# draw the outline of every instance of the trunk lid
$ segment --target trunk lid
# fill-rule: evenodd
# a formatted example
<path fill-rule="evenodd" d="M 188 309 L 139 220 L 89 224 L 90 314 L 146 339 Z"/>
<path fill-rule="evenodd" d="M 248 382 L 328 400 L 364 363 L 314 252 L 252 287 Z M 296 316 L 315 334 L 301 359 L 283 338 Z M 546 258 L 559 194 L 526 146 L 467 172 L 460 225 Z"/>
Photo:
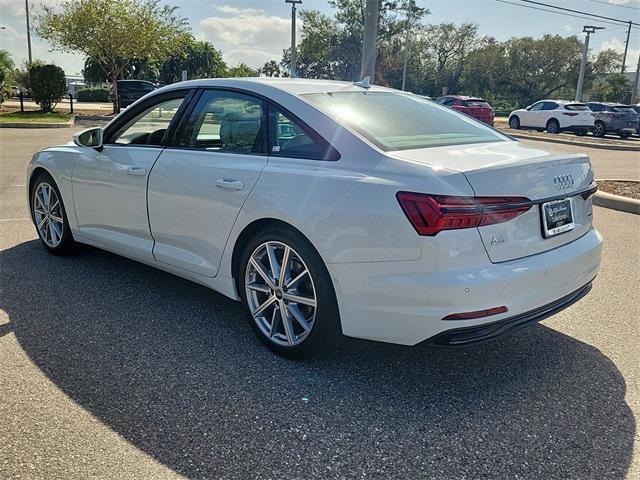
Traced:
<path fill-rule="evenodd" d="M 594 177 L 588 157 L 584 155 L 553 154 L 543 150 L 526 147 L 516 142 L 493 143 L 399 151 L 390 153 L 394 157 L 457 171 L 465 175 L 476 196 L 507 197 L 526 197 L 532 201 L 571 198 L 574 228 L 569 231 L 545 238 L 543 234 L 541 205 L 535 204 L 526 212 L 507 222 L 479 227 L 478 230 L 491 262 L 503 262 L 540 253 L 568 243 L 584 235 L 591 227 L 591 200 L 586 200 L 578 193 L 588 189 L 592 185 Z"/>

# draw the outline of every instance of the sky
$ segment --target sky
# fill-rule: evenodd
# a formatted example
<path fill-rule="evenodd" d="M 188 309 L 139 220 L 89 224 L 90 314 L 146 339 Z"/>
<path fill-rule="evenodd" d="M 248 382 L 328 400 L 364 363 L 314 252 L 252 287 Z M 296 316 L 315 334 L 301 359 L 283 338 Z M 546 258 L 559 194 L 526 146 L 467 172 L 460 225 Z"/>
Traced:
<path fill-rule="evenodd" d="M 195 38 L 211 41 L 221 52 L 231 66 L 243 61 L 254 68 L 260 66 L 270 59 L 280 60 L 283 49 L 289 47 L 291 6 L 282 0 L 170 0 L 166 2 L 180 7 L 182 15 L 188 18 Z M 539 37 L 545 34 L 581 35 L 582 25 L 599 25 L 607 27 L 591 37 L 591 50 L 593 54 L 607 47 L 623 52 L 627 29 L 623 24 L 617 25 L 536 10 L 494 0 L 416 0 L 418 5 L 428 8 L 432 13 L 425 18 L 424 23 L 452 22 L 458 24 L 469 22 L 477 23 L 481 34 L 504 40 L 514 36 L 527 36 Z M 9 50 L 18 66 L 27 59 L 27 48 L 24 0 L 0 0 L 0 49 Z M 640 23 L 640 0 L 539 0 L 550 4 Z M 55 63 L 63 68 L 68 75 L 80 74 L 84 60 L 81 55 L 52 51 L 50 45 L 33 34 L 32 39 L 33 58 Z M 632 29 L 631 44 L 627 59 L 628 70 L 634 70 L 640 50 L 640 28 Z M 301 9 L 314 9 L 331 15 L 332 9 L 326 0 L 304 0 Z M 29 0 L 31 14 L 37 12 L 43 3 L 54 5 L 61 3 L 56 0 Z M 517 0 L 506 0 L 512 3 L 522 3 Z"/>

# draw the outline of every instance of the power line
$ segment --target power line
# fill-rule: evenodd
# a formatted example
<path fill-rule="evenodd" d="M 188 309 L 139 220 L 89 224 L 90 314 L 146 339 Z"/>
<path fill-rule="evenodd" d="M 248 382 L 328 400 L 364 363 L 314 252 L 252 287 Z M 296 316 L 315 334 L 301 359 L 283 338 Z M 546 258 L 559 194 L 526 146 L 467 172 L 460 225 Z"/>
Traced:
<path fill-rule="evenodd" d="M 531 9 L 542 11 L 549 13 L 577 18 L 584 20 L 589 20 L 593 21 L 593 19 L 585 16 L 581 16 L 568 13 L 560 12 L 539 7 L 532 6 L 514 2 L 507 0 L 494 0 L 498 2 Z M 604 20 L 598 20 L 599 23 L 603 23 L 613 25 L 620 26 L 620 24 Z"/>
<path fill-rule="evenodd" d="M 519 0 L 525 3 L 538 5 L 563 11 L 575 13 L 583 15 L 587 15 L 592 17 L 618 22 L 625 23 L 629 24 L 629 21 L 616 18 L 612 17 L 604 16 L 587 12 L 567 8 L 541 2 L 533 0 Z M 633 25 L 640 26 L 640 24 L 633 22 L 631 22 Z"/>
<path fill-rule="evenodd" d="M 616 7 L 625 8 L 633 10 L 640 11 L 640 8 L 635 7 L 626 5 L 611 3 L 606 1 L 600 0 L 588 0 L 594 3 L 596 3 L 604 5 Z"/>

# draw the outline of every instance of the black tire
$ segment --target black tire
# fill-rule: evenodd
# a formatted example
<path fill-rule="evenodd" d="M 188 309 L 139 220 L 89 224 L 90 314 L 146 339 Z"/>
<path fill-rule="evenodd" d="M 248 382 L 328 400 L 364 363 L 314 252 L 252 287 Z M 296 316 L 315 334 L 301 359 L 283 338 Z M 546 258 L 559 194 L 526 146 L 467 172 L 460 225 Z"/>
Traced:
<path fill-rule="evenodd" d="M 594 125 L 593 134 L 596 137 L 603 138 L 606 134 L 606 125 L 601 121 L 596 121 Z"/>
<path fill-rule="evenodd" d="M 512 116 L 509 120 L 509 127 L 516 130 L 520 129 L 520 122 L 519 117 L 516 116 Z"/>
<path fill-rule="evenodd" d="M 547 132 L 551 134 L 558 134 L 561 132 L 559 122 L 555 119 L 550 119 L 547 123 L 546 128 Z"/>
<path fill-rule="evenodd" d="M 30 212 L 35 225 L 36 224 L 35 199 L 35 193 L 40 185 L 46 184 L 50 186 L 54 191 L 59 201 L 60 207 L 57 213 L 61 213 L 63 222 L 62 237 L 56 246 L 49 245 L 36 225 L 36 229 L 39 239 L 46 250 L 55 255 L 68 255 L 75 251 L 77 244 L 74 239 L 68 223 L 66 210 L 64 206 L 63 200 L 57 185 L 52 177 L 47 173 L 42 172 L 36 175 L 31 183 L 30 194 Z"/>
<path fill-rule="evenodd" d="M 236 278 L 238 292 L 240 296 L 250 325 L 260 340 L 273 351 L 284 357 L 298 359 L 331 351 L 337 347 L 342 337 L 339 311 L 331 277 L 324 263 L 315 249 L 304 237 L 292 229 L 275 226 L 261 231 L 248 241 L 242 253 Z M 315 317 L 310 331 L 300 343 L 286 346 L 276 342 L 267 334 L 263 332 L 251 312 L 245 284 L 248 275 L 247 270 L 252 255 L 266 242 L 276 242 L 285 244 L 292 248 L 304 263 L 310 273 L 315 291 L 316 301 Z"/>

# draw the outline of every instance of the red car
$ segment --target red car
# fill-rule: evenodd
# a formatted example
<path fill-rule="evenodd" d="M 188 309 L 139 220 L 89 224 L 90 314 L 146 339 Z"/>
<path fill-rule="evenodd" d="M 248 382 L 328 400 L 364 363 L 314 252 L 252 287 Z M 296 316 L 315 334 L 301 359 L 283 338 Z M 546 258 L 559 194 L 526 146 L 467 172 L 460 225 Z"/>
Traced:
<path fill-rule="evenodd" d="M 480 98 L 457 95 L 448 95 L 437 98 L 436 102 L 449 107 L 473 117 L 480 121 L 493 126 L 494 122 L 495 112 L 491 105 L 484 100 Z"/>

